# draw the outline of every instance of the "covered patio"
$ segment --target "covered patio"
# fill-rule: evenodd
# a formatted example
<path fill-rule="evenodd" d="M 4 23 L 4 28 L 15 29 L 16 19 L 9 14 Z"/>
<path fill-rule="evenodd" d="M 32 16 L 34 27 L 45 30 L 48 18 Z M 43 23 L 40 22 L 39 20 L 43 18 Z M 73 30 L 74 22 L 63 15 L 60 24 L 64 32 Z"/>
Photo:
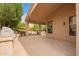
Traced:
<path fill-rule="evenodd" d="M 23 55 L 28 56 L 72 56 L 79 55 L 79 4 L 71 3 L 54 3 L 50 4 L 46 3 L 47 4 L 36 3 L 38 4 L 32 4 L 28 13 L 26 17 L 26 36 L 20 37 L 21 36 L 17 34 L 16 37 L 8 37 L 10 38 L 3 37 L 5 38 L 0 37 L 0 39 L 4 39 L 2 40 L 1 40 L 0 44 L 1 48 L 0 51 L 0 55 L 14 55 L 14 56 L 18 55 L 21 56 L 19 55 L 23 56 L 21 55 L 25 56 Z M 29 32 L 29 23 L 39 24 L 39 25 L 43 24 L 41 25 L 46 25 L 46 33 L 43 35 L 33 35 L 33 36 L 31 35 L 30 37 Z M 39 33 L 41 33 L 41 29 L 39 29 Z M 9 50 L 6 50 L 7 49 Z"/>
<path fill-rule="evenodd" d="M 25 49 L 29 51 L 27 52 L 31 55 L 76 55 L 76 4 L 74 3 L 60 3 L 44 4 L 39 3 L 37 4 L 32 4 L 32 5 L 30 9 L 26 18 L 26 34 L 28 37 L 29 31 L 28 33 L 29 29 L 29 23 L 44 24 L 47 26 L 46 31 L 46 36 L 39 36 L 39 39 L 38 36 L 36 37 L 32 37 L 31 40 L 26 41 L 27 42 L 28 42 L 27 46 Z M 49 21 L 51 24 L 50 28 L 51 26 L 51 32 L 47 30 L 50 30 L 50 29 L 48 29 L 49 24 L 48 26 Z M 73 25 L 71 24 L 70 19 L 73 20 L 70 18 L 73 18 L 74 22 L 73 21 Z M 44 39 L 41 39 L 42 37 Z M 41 32 L 40 29 L 39 31 Z M 42 40 L 45 39 L 47 40 Z M 25 39 L 27 40 L 27 38 Z M 32 46 L 31 44 L 32 42 Z M 25 46 L 24 44 L 23 46 Z M 29 37 L 30 39 L 30 36 Z M 40 41 L 41 40 L 41 43 Z M 22 42 L 23 44 L 23 41 Z M 42 44 L 43 43 L 45 44 Z"/>
<path fill-rule="evenodd" d="M 76 24 L 75 20 L 76 22 L 76 15 L 75 17 L 76 13 L 76 4 L 70 4 L 72 3 L 68 4 L 69 3 L 65 4 L 67 3 L 63 4 L 65 3 L 60 4 L 62 3 L 58 4 L 59 3 L 55 4 L 57 3 L 54 3 L 50 4 L 33 4 L 30 9 L 26 18 L 26 28 L 27 26 L 26 31 L 26 33 L 28 36 L 29 26 L 28 27 L 29 23 L 44 24 L 47 26 L 46 32 L 47 36 L 47 37 L 52 38 L 63 40 L 69 41 L 72 42 L 76 42 L 76 35 L 75 37 L 76 32 L 75 29 L 70 28 L 70 27 L 74 27 L 75 28 L 76 27 L 75 22 Z M 48 25 L 49 27 L 48 22 L 51 22 L 51 26 L 52 28 L 51 29 L 52 33 L 49 33 L 48 30 Z M 70 24 L 71 22 L 70 23 L 70 18 L 72 18 L 73 16 L 74 22 L 73 26 L 72 24 Z M 73 30 L 75 31 L 70 31 Z M 71 33 L 72 32 L 74 33 Z"/>

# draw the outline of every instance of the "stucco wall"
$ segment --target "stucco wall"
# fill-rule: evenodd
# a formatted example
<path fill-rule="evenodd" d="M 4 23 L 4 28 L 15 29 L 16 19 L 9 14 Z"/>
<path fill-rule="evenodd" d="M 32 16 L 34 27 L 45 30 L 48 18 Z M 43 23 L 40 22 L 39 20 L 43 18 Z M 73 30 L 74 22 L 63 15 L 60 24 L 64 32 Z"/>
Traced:
<path fill-rule="evenodd" d="M 76 22 L 77 26 L 76 24 L 77 29 L 75 30 L 77 30 L 76 37 L 76 55 L 78 55 L 79 57 L 79 4 L 76 4 Z"/>
<path fill-rule="evenodd" d="M 73 37 L 73 40 L 71 36 L 69 36 L 69 17 L 72 16 L 76 15 L 75 7 L 76 9 L 75 4 L 63 4 L 63 6 L 62 6 L 55 11 L 55 12 L 51 14 L 50 19 L 51 20 L 53 21 L 53 25 L 52 23 L 53 29 L 52 28 L 53 32 L 52 34 L 47 34 L 47 37 L 51 37 L 57 39 L 67 40 L 70 41 L 75 42 L 75 37 Z M 64 24 L 65 21 L 65 26 Z"/>

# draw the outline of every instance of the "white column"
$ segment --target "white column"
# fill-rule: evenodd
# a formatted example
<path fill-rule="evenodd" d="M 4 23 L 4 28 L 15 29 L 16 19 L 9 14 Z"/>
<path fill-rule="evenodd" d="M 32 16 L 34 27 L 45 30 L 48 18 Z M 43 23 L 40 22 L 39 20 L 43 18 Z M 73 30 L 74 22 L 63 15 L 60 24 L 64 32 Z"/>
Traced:
<path fill-rule="evenodd" d="M 78 55 L 79 57 L 79 4 L 76 4 L 76 55 Z"/>

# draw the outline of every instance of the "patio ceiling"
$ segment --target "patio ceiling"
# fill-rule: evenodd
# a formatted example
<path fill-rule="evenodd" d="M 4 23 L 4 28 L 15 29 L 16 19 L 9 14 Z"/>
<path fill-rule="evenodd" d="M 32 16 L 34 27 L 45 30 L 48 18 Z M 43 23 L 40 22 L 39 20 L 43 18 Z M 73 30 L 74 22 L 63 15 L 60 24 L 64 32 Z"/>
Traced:
<path fill-rule="evenodd" d="M 34 4 L 32 5 L 32 7 L 28 14 L 29 16 L 28 16 L 29 22 L 31 22 L 31 23 L 41 23 L 41 24 L 45 24 L 47 20 L 47 18 L 50 14 L 53 13 L 55 10 L 57 10 L 62 4 L 59 4 L 59 3 L 56 4 L 56 3 L 51 3 L 51 4 L 45 3 L 45 4 L 40 3 L 35 6 L 35 8 L 33 8 L 33 6 Z M 33 10 L 32 9 L 33 8 Z M 32 11 L 32 12 L 31 11 Z M 30 12 L 31 12 L 31 13 Z M 30 15 L 29 15 L 30 14 Z"/>

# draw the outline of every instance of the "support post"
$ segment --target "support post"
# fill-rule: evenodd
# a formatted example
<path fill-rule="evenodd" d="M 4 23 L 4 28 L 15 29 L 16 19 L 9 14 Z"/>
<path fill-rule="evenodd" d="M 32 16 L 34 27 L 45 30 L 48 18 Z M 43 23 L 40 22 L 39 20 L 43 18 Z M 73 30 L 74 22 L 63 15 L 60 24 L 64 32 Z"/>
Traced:
<path fill-rule="evenodd" d="M 39 24 L 39 35 L 41 35 L 41 24 Z"/>
<path fill-rule="evenodd" d="M 29 34 L 29 22 L 26 22 L 26 33 L 25 33 L 27 37 Z"/>

